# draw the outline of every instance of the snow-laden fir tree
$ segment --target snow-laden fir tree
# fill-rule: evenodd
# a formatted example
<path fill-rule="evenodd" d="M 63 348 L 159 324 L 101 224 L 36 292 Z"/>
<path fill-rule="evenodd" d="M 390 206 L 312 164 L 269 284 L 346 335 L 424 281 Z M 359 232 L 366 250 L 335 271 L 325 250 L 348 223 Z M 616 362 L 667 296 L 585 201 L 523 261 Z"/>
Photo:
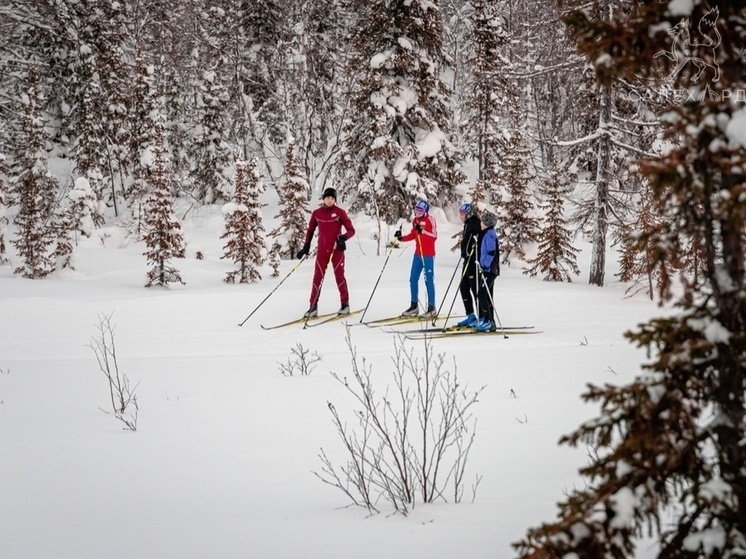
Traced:
<path fill-rule="evenodd" d="M 143 199 L 147 191 L 146 178 L 149 167 L 148 161 L 143 162 L 142 157 L 151 152 L 153 144 L 154 116 L 157 107 L 154 80 L 155 67 L 146 63 L 144 54 L 138 49 L 135 58 L 134 75 L 129 102 L 129 117 L 131 130 L 129 135 L 128 156 L 128 167 L 131 171 L 132 183 L 124 192 L 132 212 L 134 202 L 137 208 L 141 208 Z"/>
<path fill-rule="evenodd" d="M 126 165 L 130 136 L 128 106 L 132 76 L 126 62 L 125 45 L 127 32 L 125 4 L 117 2 L 101 3 L 94 0 L 83 0 L 69 5 L 63 12 L 72 27 L 76 30 L 69 63 L 75 68 L 69 95 L 65 102 L 71 107 L 65 130 L 72 137 L 74 157 L 80 174 L 86 175 L 89 170 L 98 170 L 104 177 L 106 192 L 97 193 L 98 197 L 114 207 L 115 215 L 119 215 L 119 203 L 123 196 L 123 186 L 127 172 Z M 63 32 L 66 36 L 70 31 L 63 28 Z"/>
<path fill-rule="evenodd" d="M 30 278 L 43 278 L 54 270 L 54 261 L 51 254 L 51 245 L 54 241 L 54 233 L 51 220 L 54 210 L 58 181 L 49 173 L 46 147 L 48 138 L 44 126 L 43 110 L 45 106 L 45 98 L 40 86 L 36 66 L 32 65 L 28 70 L 25 87 L 20 97 L 20 121 L 14 134 L 9 167 L 9 186 L 20 207 L 14 221 L 17 227 L 16 238 L 9 242 L 16 248 L 22 264 L 14 269 L 14 273 Z"/>
<path fill-rule="evenodd" d="M 530 531 L 517 546 L 521 558 L 634 558 L 639 538 L 649 533 L 656 544 L 653 553 L 657 558 L 742 558 L 746 544 L 746 208 L 746 109 L 734 93 L 746 91 L 744 1 L 722 2 L 712 9 L 706 2 L 634 2 L 605 20 L 591 18 L 583 0 L 565 0 L 567 33 L 589 60 L 602 84 L 645 77 L 652 81 L 673 73 L 674 86 L 685 94 L 659 115 L 668 149 L 661 156 L 642 159 L 638 172 L 650 183 L 653 203 L 665 217 L 650 231 L 641 231 L 641 246 L 649 246 L 653 267 L 663 270 L 667 263 L 679 261 L 689 239 L 701 238 L 705 256 L 703 278 L 698 284 L 683 276 L 680 289 L 672 292 L 673 308 L 626 334 L 631 341 L 646 349 L 652 360 L 644 366 L 645 372 L 629 383 L 589 387 L 583 399 L 601 404 L 601 413 L 564 438 L 563 443 L 590 448 L 591 462 L 580 471 L 587 480 L 559 504 L 558 519 Z M 675 57 L 686 34 L 699 34 L 696 41 L 688 42 L 687 59 Z M 656 53 L 674 53 L 670 62 Z M 698 60 L 679 68 L 676 62 Z"/>
<path fill-rule="evenodd" d="M 433 204 L 445 204 L 455 200 L 457 187 L 465 178 L 459 167 L 460 156 L 450 139 L 452 119 L 448 107 L 448 88 L 441 78 L 443 67 L 442 41 L 443 37 L 442 15 L 435 0 L 375 0 L 367 3 L 358 3 L 358 26 L 352 41 L 352 54 L 348 72 L 356 78 L 352 93 L 353 114 L 346 129 L 346 152 L 345 166 L 355 185 L 353 208 L 377 216 L 387 223 L 394 223 L 401 218 L 410 216 L 412 204 L 417 198 L 427 199 Z"/>
<path fill-rule="evenodd" d="M 308 202 L 309 198 L 309 185 L 303 174 L 303 170 L 296 156 L 295 144 L 291 141 L 288 145 L 286 156 L 285 172 L 286 176 L 279 189 L 279 212 L 275 217 L 280 219 L 279 225 L 269 233 L 270 237 L 277 239 L 280 258 L 292 259 L 304 244 L 308 217 L 310 213 Z"/>
<path fill-rule="evenodd" d="M 515 83 L 505 77 L 511 66 L 504 51 L 511 40 L 505 26 L 503 3 L 492 0 L 477 0 L 473 3 L 473 11 L 470 15 L 470 31 L 467 38 L 469 48 L 465 65 L 469 72 L 465 87 L 468 92 L 465 104 L 466 114 L 462 122 L 464 140 L 469 153 L 478 165 L 478 177 L 490 193 L 497 188 L 500 165 L 501 132 L 509 115 L 508 105 L 516 102 Z M 501 206 L 499 194 L 491 194 L 491 201 L 497 209 Z"/>
<path fill-rule="evenodd" d="M 75 181 L 74 186 L 67 194 L 66 199 L 60 204 L 54 217 L 54 226 L 57 237 L 54 254 L 56 263 L 54 268 L 58 270 L 68 268 L 74 269 L 73 260 L 73 252 L 78 243 L 78 235 L 90 238 L 94 230 L 104 223 L 104 218 L 99 212 L 99 203 L 94 192 L 86 178 L 78 177 Z"/>
<path fill-rule="evenodd" d="M 152 167 L 148 176 L 149 194 L 145 201 L 145 223 L 147 231 L 143 239 L 147 248 L 145 255 L 150 268 L 147 273 L 145 286 L 166 286 L 170 283 L 177 282 L 184 284 L 179 272 L 171 263 L 172 259 L 185 257 L 185 243 L 180 224 L 173 212 L 170 175 L 169 174 L 162 120 L 158 118 L 155 125 Z"/>
<path fill-rule="evenodd" d="M 495 188 L 490 192 L 497 193 L 497 197 L 493 196 L 491 200 L 497 211 L 501 244 L 502 262 L 509 264 L 512 256 L 522 260 L 526 258 L 525 245 L 536 241 L 539 233 L 539 223 L 535 213 L 535 197 L 532 191 L 534 178 L 532 159 L 532 152 L 529 148 L 523 123 L 518 120 L 518 111 L 513 111 L 512 127 L 504 131 L 498 156 L 500 160 L 500 170 L 496 173 Z"/>
<path fill-rule="evenodd" d="M 6 164 L 6 159 L 3 153 L 0 152 L 0 265 L 9 263 L 5 241 L 7 231 L 8 221 L 6 214 L 6 198 L 7 186 L 4 177 L 8 175 L 9 171 Z"/>
<path fill-rule="evenodd" d="M 544 281 L 571 282 L 573 275 L 578 276 L 580 272 L 577 263 L 577 254 L 580 250 L 573 246 L 574 232 L 568 225 L 568 221 L 565 216 L 565 204 L 568 193 L 571 174 L 565 169 L 559 169 L 543 178 L 539 193 L 544 201 L 539 205 L 543 213 L 537 235 L 538 249 L 537 256 L 526 261 L 529 267 L 524 268 L 524 273 L 534 276 L 540 275 Z"/>
<path fill-rule="evenodd" d="M 237 161 L 234 193 L 232 202 L 222 207 L 225 218 L 225 229 L 220 239 L 227 239 L 221 259 L 230 259 L 238 268 L 227 273 L 225 279 L 226 283 L 235 283 L 238 278 L 238 283 L 253 283 L 261 279 L 259 269 L 265 260 L 264 231 L 260 209 L 259 196 L 265 189 L 258 173 L 256 159 L 247 162 Z"/>
<path fill-rule="evenodd" d="M 193 146 L 195 155 L 190 176 L 193 186 L 194 197 L 202 203 L 208 204 L 225 202 L 229 199 L 230 183 L 226 174 L 232 158 L 230 145 L 225 141 L 228 124 L 225 111 L 228 94 L 220 80 L 217 71 L 207 70 L 202 74 L 199 87 L 197 108 L 199 115 Z"/>
<path fill-rule="evenodd" d="M 651 243 L 651 239 L 655 232 L 661 229 L 661 222 L 666 219 L 654 205 L 650 187 L 646 184 L 639 193 L 640 201 L 638 206 L 639 210 L 634 221 L 623 226 L 621 239 L 619 280 L 630 285 L 625 292 L 632 294 L 644 292 L 653 300 L 656 293 L 661 293 L 666 301 L 671 297 L 676 275 L 681 268 L 681 262 L 664 261 L 661 265 L 660 255 L 655 254 L 656 249 L 664 243 L 664 239 L 656 239 Z"/>

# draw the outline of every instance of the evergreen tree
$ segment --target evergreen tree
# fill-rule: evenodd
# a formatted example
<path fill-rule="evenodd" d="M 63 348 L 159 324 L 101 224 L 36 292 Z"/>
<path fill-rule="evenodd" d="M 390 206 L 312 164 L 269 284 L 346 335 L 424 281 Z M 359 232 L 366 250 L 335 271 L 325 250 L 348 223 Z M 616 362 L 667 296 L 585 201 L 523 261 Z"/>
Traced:
<path fill-rule="evenodd" d="M 36 66 L 32 65 L 28 70 L 25 90 L 20 99 L 21 113 L 19 127 L 15 134 L 13 151 L 11 155 L 9 185 L 20 205 L 20 209 L 14 221 L 17 227 L 17 236 L 12 242 L 24 264 L 14 269 L 14 273 L 33 279 L 46 277 L 53 270 L 54 264 L 50 252 L 50 246 L 53 241 L 53 230 L 50 218 L 54 211 L 55 196 L 58 185 L 57 180 L 48 171 L 47 137 L 42 113 L 45 102 L 44 94 L 40 87 Z"/>
<path fill-rule="evenodd" d="M 5 162 L 5 156 L 0 152 L 0 265 L 9 263 L 5 241 L 5 236 L 7 231 L 8 219 L 6 216 L 6 197 L 7 187 L 3 177 L 8 175 L 9 171 Z"/>
<path fill-rule="evenodd" d="M 309 184 L 302 175 L 303 171 L 295 153 L 295 143 L 289 143 L 287 150 L 285 171 L 286 179 L 280 187 L 279 213 L 275 217 L 281 220 L 279 226 L 270 232 L 269 236 L 277 239 L 280 258 L 292 259 L 304 244 L 308 216 L 311 214 L 308 204 L 309 192 Z"/>
<path fill-rule="evenodd" d="M 660 260 L 655 253 L 656 247 L 663 246 L 664 240 L 660 239 L 650 240 L 661 227 L 661 222 L 667 219 L 655 208 L 649 185 L 645 185 L 640 193 L 640 210 L 634 222 L 627 225 L 622 229 L 619 279 L 623 282 L 631 282 L 626 293 L 636 293 L 643 291 L 653 300 L 656 293 L 661 293 L 666 301 L 670 299 L 672 286 L 677 270 L 681 270 L 681 262 L 675 262 L 665 261 L 664 265 L 654 264 Z"/>
<path fill-rule="evenodd" d="M 591 463 L 580 471 L 589 479 L 583 488 L 572 492 L 559 506 L 559 519 L 531 531 L 517 547 L 522 557 L 634 558 L 636 540 L 646 529 L 659 541 L 658 558 L 742 557 L 746 538 L 746 486 L 743 466 L 746 462 L 746 272 L 744 173 L 746 169 L 746 143 L 742 135 L 743 108 L 732 93 L 746 91 L 742 49 L 746 41 L 746 27 L 742 24 L 746 1 L 720 3 L 716 9 L 697 2 L 686 4 L 688 20 L 682 22 L 672 3 L 636 2 L 603 21 L 590 18 L 584 1 L 567 0 L 565 20 L 569 35 L 589 61 L 602 85 L 639 76 L 655 79 L 674 68 L 673 86 L 688 93 L 685 100 L 671 105 L 660 117 L 669 149 L 658 157 L 641 160 L 639 171 L 651 186 L 653 201 L 667 218 L 650 232 L 642 232 L 641 239 L 651 244 L 652 266 L 662 271 L 667 262 L 677 262 L 688 238 L 701 238 L 706 256 L 702 281 L 697 285 L 685 277 L 681 292 L 673 295 L 676 312 L 651 320 L 626 336 L 646 350 L 653 360 L 644 366 L 646 372 L 627 385 L 590 386 L 583 399 L 601 402 L 601 414 L 562 440 L 569 445 L 589 445 L 593 450 Z M 688 60 L 695 56 L 709 74 L 707 82 L 696 83 L 698 67 L 690 63 L 686 67 L 666 66 L 657 54 L 675 50 L 681 37 L 667 31 L 683 32 L 690 22 L 713 41 L 689 42 Z"/>
<path fill-rule="evenodd" d="M 541 207 L 544 214 L 537 238 L 538 244 L 538 252 L 536 257 L 527 261 L 530 268 L 524 269 L 524 273 L 534 276 L 541 275 L 545 281 L 572 282 L 572 275 L 580 275 L 577 263 L 577 253 L 580 251 L 573 246 L 574 233 L 569 229 L 564 213 L 565 200 L 568 193 L 568 176 L 566 172 L 559 171 L 545 178 L 540 189 L 540 194 L 545 199 Z"/>
<path fill-rule="evenodd" d="M 510 263 L 511 255 L 524 260 L 526 256 L 524 248 L 527 244 L 537 240 L 539 232 L 539 223 L 535 213 L 534 197 L 532 192 L 531 151 L 528 147 L 522 125 L 513 120 L 513 127 L 505 132 L 506 137 L 502 143 L 500 152 L 501 168 L 496 176 L 494 192 L 502 193 L 490 200 L 497 209 L 501 244 L 502 262 Z"/>
<path fill-rule="evenodd" d="M 231 259 L 238 269 L 227 273 L 225 279 L 226 283 L 235 283 L 237 277 L 240 283 L 253 283 L 261 279 L 258 269 L 265 261 L 263 235 L 264 231 L 260 209 L 259 196 L 264 190 L 257 168 L 255 159 L 246 164 L 243 160 L 236 163 L 235 189 L 233 202 L 222 207 L 226 219 L 225 230 L 221 238 L 227 240 L 222 259 Z"/>
<path fill-rule="evenodd" d="M 167 166 L 167 157 L 162 123 L 159 118 L 156 122 L 154 138 L 155 139 L 153 165 L 148 176 L 149 195 L 145 201 L 145 221 L 147 229 L 144 239 L 147 249 L 145 253 L 148 263 L 151 267 L 147 273 L 145 286 L 166 286 L 174 281 L 184 284 L 178 271 L 169 262 L 175 258 L 183 258 L 185 254 L 185 244 L 180 224 L 173 213 L 169 174 Z"/>
<path fill-rule="evenodd" d="M 98 197 L 114 207 L 115 215 L 119 215 L 119 203 L 124 194 L 123 189 L 127 174 L 128 145 L 130 141 L 128 107 L 132 74 L 126 63 L 125 45 L 127 29 L 125 5 L 119 2 L 103 3 L 93 0 L 84 0 L 71 4 L 65 16 L 72 22 L 76 22 L 78 31 L 75 40 L 73 62 L 75 70 L 73 86 L 68 102 L 71 106 L 66 132 L 74 138 L 73 154 L 80 174 L 84 176 L 91 170 L 96 170 L 104 176 L 104 184 L 108 185 L 109 194 L 97 193 Z"/>
<path fill-rule="evenodd" d="M 358 76 L 352 92 L 354 116 L 346 130 L 347 157 L 345 164 L 357 186 L 352 207 L 377 216 L 389 224 L 410 215 L 412 203 L 416 198 L 426 198 L 432 203 L 446 204 L 456 199 L 456 188 L 465 178 L 458 165 L 459 156 L 449 137 L 451 117 L 448 108 L 448 88 L 439 76 L 443 66 L 442 40 L 443 36 L 442 18 L 436 2 L 428 0 L 375 0 L 359 7 L 358 29 L 353 38 L 353 51 L 348 72 Z"/>
<path fill-rule="evenodd" d="M 471 18 L 471 30 L 468 38 L 470 50 L 467 56 L 467 67 L 470 73 L 466 86 L 469 92 L 466 101 L 467 115 L 463 122 L 464 136 L 470 155 L 477 161 L 479 180 L 483 181 L 489 191 L 493 191 L 497 185 L 500 166 L 500 147 L 502 143 L 501 131 L 509 114 L 508 105 L 516 101 L 515 83 L 505 77 L 510 67 L 505 51 L 510 39 L 505 26 L 502 3 L 491 0 L 474 0 Z"/>
<path fill-rule="evenodd" d="M 191 179 L 194 184 L 194 197 L 202 203 L 209 204 L 227 201 L 230 184 L 226 174 L 232 158 L 230 145 L 225 141 L 226 133 L 225 105 L 229 96 L 216 71 L 206 70 L 202 76 L 198 96 L 199 123 L 193 145 L 195 156 L 191 172 Z"/>

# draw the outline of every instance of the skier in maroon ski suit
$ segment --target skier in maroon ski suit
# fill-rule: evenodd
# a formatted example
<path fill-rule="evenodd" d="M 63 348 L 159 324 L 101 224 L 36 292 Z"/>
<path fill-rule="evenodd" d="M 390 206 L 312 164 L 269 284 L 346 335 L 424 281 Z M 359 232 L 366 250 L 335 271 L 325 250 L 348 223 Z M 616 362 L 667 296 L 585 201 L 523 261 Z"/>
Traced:
<path fill-rule="evenodd" d="M 315 267 L 310 298 L 310 306 L 304 317 L 309 319 L 318 315 L 317 308 L 324 276 L 331 261 L 340 297 L 340 305 L 339 315 L 350 314 L 348 288 L 344 273 L 346 241 L 354 236 L 355 230 L 346 212 L 336 204 L 337 192 L 332 188 L 326 188 L 322 194 L 323 204 L 312 212 L 307 229 L 304 246 L 297 254 L 298 259 L 305 257 L 309 253 L 311 241 L 317 227 L 319 232 Z M 342 226 L 346 232 L 342 234 Z"/>

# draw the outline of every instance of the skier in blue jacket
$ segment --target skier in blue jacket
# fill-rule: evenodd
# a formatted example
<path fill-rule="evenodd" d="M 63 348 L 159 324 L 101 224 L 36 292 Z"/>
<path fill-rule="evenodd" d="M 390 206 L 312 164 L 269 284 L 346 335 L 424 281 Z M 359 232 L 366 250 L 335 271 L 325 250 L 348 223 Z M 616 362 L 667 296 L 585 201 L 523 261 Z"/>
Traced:
<path fill-rule="evenodd" d="M 496 329 L 494 321 L 493 288 L 495 278 L 500 274 L 499 263 L 499 239 L 495 228 L 497 221 L 497 217 L 493 212 L 485 211 L 481 217 L 481 227 L 483 235 L 480 245 L 479 262 L 480 277 L 478 293 L 478 299 L 480 318 L 475 327 L 476 331 L 492 331 Z"/>

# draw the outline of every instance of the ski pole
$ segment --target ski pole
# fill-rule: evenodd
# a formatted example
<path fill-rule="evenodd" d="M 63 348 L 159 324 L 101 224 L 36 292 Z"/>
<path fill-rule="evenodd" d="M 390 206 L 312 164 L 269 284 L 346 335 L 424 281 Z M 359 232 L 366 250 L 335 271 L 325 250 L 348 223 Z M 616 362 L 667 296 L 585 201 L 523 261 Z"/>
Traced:
<path fill-rule="evenodd" d="M 472 243 L 471 248 L 467 256 L 465 264 L 460 277 L 459 287 L 455 293 L 443 326 L 443 330 L 445 331 L 446 325 L 451 315 L 456 298 L 460 292 L 460 285 L 464 278 L 468 267 L 468 262 L 475 249 L 476 243 Z M 449 285 L 444 295 L 444 300 L 441 304 L 441 307 L 438 311 L 438 316 L 440 316 L 440 311 L 445 301 L 445 298 L 450 288 L 451 283 Z M 461 257 L 460 257 L 450 282 L 452 282 L 455 276 L 458 266 L 462 259 Z M 434 326 L 437 320 L 433 320 L 432 325 Z"/>
<path fill-rule="evenodd" d="M 505 333 L 505 331 L 495 307 L 494 300 L 486 282 L 485 275 L 484 273 L 480 272 L 480 276 L 482 279 L 482 283 L 487 293 L 489 300 L 491 304 L 494 315 L 497 320 L 504 337 L 507 339 L 508 337 Z"/>
<path fill-rule="evenodd" d="M 362 323 L 367 312 L 368 308 L 377 289 L 377 288 L 394 248 L 398 247 L 398 241 L 395 239 L 391 244 L 382 268 L 380 272 L 377 280 L 375 284 L 372 292 L 360 319 L 359 323 Z M 401 232 L 401 225 L 397 231 Z"/>
<path fill-rule="evenodd" d="M 308 255 L 304 255 L 304 256 L 290 271 L 279 283 L 259 304 L 242 322 L 237 325 L 241 328 L 244 324 L 269 298 L 282 284 L 307 258 Z"/>
<path fill-rule="evenodd" d="M 317 292 L 317 296 L 315 304 L 311 306 L 317 306 L 324 280 L 326 272 L 332 260 L 334 253 L 334 248 L 330 253 L 329 259 L 324 267 L 319 284 Z M 304 317 L 306 318 L 304 322 L 303 328 L 305 329 L 311 317 L 309 316 Z"/>
<path fill-rule="evenodd" d="M 440 316 L 440 312 L 442 309 L 445 302 L 446 297 L 449 291 L 454 279 L 457 272 L 462 259 L 460 256 L 457 264 L 454 270 L 446 290 L 443 295 L 443 299 L 436 315 L 432 320 L 431 324 L 434 327 L 437 321 L 437 317 Z M 462 273 L 462 279 L 463 277 L 463 271 Z M 449 311 L 449 317 L 450 315 L 450 309 Z M 448 317 L 446 317 L 447 322 Z"/>

